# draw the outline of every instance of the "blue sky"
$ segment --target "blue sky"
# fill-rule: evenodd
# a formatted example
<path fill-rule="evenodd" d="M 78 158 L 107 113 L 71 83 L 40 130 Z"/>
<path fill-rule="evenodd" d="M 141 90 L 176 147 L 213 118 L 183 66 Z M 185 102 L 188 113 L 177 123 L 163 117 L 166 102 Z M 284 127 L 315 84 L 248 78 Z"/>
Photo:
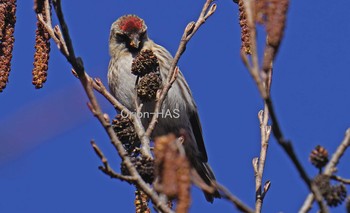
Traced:
<path fill-rule="evenodd" d="M 93 138 L 104 151 L 115 168 L 119 167 L 119 159 L 102 128 L 86 107 L 87 99 L 79 83 L 70 73 L 70 67 L 53 44 L 47 83 L 42 90 L 36 90 L 31 84 L 31 73 L 34 49 L 35 16 L 32 7 L 32 1 L 19 1 L 15 34 L 16 38 L 10 81 L 4 93 L 0 94 L 0 212 L 12 213 L 33 212 L 39 213 L 86 212 L 133 212 L 133 187 L 119 181 L 110 179 L 96 168 L 101 164 L 91 148 L 89 141 Z M 343 138 L 345 130 L 350 126 L 349 72 L 350 58 L 350 25 L 349 0 L 331 1 L 292 1 L 288 15 L 286 33 L 276 61 L 272 89 L 272 96 L 282 129 L 288 139 L 292 139 L 296 152 L 310 176 L 316 175 L 317 171 L 308 162 L 309 152 L 318 144 L 323 145 L 332 153 Z M 254 177 L 251 161 L 260 151 L 260 134 L 257 114 L 263 104 L 253 82 L 239 58 L 240 34 L 237 5 L 228 0 L 219 0 L 216 12 L 202 27 L 190 42 L 179 64 L 191 88 L 199 108 L 209 160 L 218 180 L 249 205 L 254 206 Z M 204 1 L 162 1 L 158 0 L 140 1 L 103 0 L 98 3 L 94 1 L 63 1 L 63 7 L 72 37 L 77 55 L 83 57 L 85 66 L 90 75 L 101 78 L 105 84 L 109 59 L 108 50 L 108 39 L 110 24 L 121 15 L 135 13 L 146 20 L 150 37 L 156 42 L 164 46 L 174 55 L 184 28 L 189 21 L 196 20 Z M 263 208 L 264 212 L 297 212 L 308 192 L 292 164 L 272 138 L 270 144 L 263 181 L 271 180 L 272 185 L 265 199 Z M 216 200 L 214 204 L 207 203 L 199 190 L 194 188 L 191 212 L 236 212 L 231 204 L 224 200 Z M 338 174 L 349 178 L 350 154 L 346 153 L 341 162 Z M 114 110 L 103 98 L 99 97 L 104 111 L 114 116 Z M 343 205 L 332 212 L 344 212 Z M 260 32 L 260 41 L 265 40 Z"/>

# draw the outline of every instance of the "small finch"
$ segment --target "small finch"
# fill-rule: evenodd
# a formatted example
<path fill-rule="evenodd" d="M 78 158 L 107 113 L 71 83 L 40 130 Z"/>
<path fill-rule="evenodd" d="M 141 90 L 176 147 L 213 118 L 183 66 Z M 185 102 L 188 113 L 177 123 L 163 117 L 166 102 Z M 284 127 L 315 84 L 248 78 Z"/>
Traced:
<path fill-rule="evenodd" d="M 161 79 L 163 84 L 166 81 L 173 58 L 169 52 L 163 47 L 153 42 L 147 35 L 147 27 L 144 20 L 135 15 L 126 15 L 121 17 L 112 24 L 110 34 L 109 42 L 110 60 L 108 74 L 108 81 L 110 92 L 114 96 L 125 106 L 131 111 L 135 111 L 135 83 L 138 77 L 132 73 L 131 68 L 134 60 L 140 52 L 145 50 L 150 51 L 155 55 L 158 60 Z M 212 186 L 215 179 L 214 175 L 208 163 L 208 159 L 203 139 L 201 126 L 196 105 L 188 85 L 182 73 L 180 71 L 177 79 L 170 89 L 166 98 L 163 103 L 162 110 L 163 114 L 159 115 L 158 122 L 152 134 L 152 138 L 172 133 L 179 137 L 181 136 L 185 139 L 183 145 L 187 156 L 192 166 L 207 185 Z M 147 128 L 152 117 L 155 105 L 155 100 L 144 102 L 141 110 L 144 116 L 141 119 L 143 126 Z M 204 192 L 206 199 L 212 203 L 214 198 L 220 198 L 220 193 L 216 190 L 211 194 Z"/>

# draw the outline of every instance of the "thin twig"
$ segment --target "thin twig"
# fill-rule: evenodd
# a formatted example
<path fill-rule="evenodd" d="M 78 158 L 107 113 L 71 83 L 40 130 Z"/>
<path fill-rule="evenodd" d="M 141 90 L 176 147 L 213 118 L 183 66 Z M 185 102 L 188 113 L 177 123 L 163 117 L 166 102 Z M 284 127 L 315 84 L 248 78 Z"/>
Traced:
<path fill-rule="evenodd" d="M 345 136 L 343 140 L 339 146 L 338 147 L 336 151 L 332 156 L 332 157 L 329 162 L 326 166 L 325 169 L 324 174 L 328 175 L 332 175 L 334 173 L 335 169 L 339 162 L 339 161 L 347 149 L 350 145 L 350 128 L 346 130 Z"/>
<path fill-rule="evenodd" d="M 256 185 L 256 201 L 255 210 L 257 213 L 262 211 L 261 210 L 263 201 L 263 199 L 267 191 L 263 191 L 262 188 L 262 180 L 265 163 L 267 154 L 268 147 L 268 143 L 270 136 L 271 130 L 271 126 L 268 126 L 268 109 L 266 105 L 265 104 L 265 108 L 258 113 L 259 121 L 260 121 L 261 135 L 261 147 L 259 160 L 255 177 Z"/>
<path fill-rule="evenodd" d="M 94 141 L 91 141 L 91 144 L 95 152 L 100 159 L 103 164 L 103 166 L 100 166 L 99 169 L 104 173 L 112 178 L 118 179 L 124 181 L 131 183 L 135 181 L 136 181 L 136 177 L 132 176 L 128 176 L 120 174 L 116 172 L 111 168 L 107 159 L 101 150 Z"/>
<path fill-rule="evenodd" d="M 254 213 L 254 210 L 249 207 L 240 200 L 235 196 L 227 189 L 222 185 L 217 182 L 216 181 L 215 185 L 217 189 L 221 192 L 222 197 L 232 202 L 236 207 L 239 211 L 247 213 Z"/>
<path fill-rule="evenodd" d="M 333 180 L 335 180 L 345 184 L 350 184 L 350 179 L 346 179 L 336 175 L 332 175 L 331 178 Z"/>
<path fill-rule="evenodd" d="M 264 106 L 264 110 L 261 110 L 258 114 L 259 121 L 260 125 L 261 135 L 261 148 L 260 152 L 259 163 L 257 167 L 258 168 L 255 176 L 256 182 L 256 202 L 255 209 L 256 213 L 261 212 L 263 200 L 270 186 L 270 181 L 268 185 L 267 190 L 262 190 L 262 180 L 265 164 L 271 132 L 271 126 L 268 125 L 269 117 L 269 110 L 267 105 L 265 102 Z M 270 97 L 271 86 L 272 80 L 272 72 L 273 74 L 272 62 L 270 68 L 265 76 L 265 81 L 262 85 L 266 88 L 267 96 Z M 256 48 L 253 47 L 252 50 L 253 55 L 257 55 L 256 52 Z M 252 66 L 258 66 L 258 63 L 257 63 Z M 255 34 L 252 36 L 256 36 Z"/>
<path fill-rule="evenodd" d="M 347 149 L 350 145 L 350 128 L 346 130 L 345 136 L 343 140 L 335 152 L 332 156 L 331 160 L 329 162 L 326 166 L 324 171 L 323 174 L 327 175 L 332 176 L 335 171 L 335 169 L 338 164 L 340 159 L 343 155 Z M 305 213 L 311 210 L 313 202 L 314 202 L 314 195 L 311 193 L 310 193 L 305 200 L 299 212 L 301 213 Z"/>
<path fill-rule="evenodd" d="M 181 56 L 184 52 L 187 44 L 193 36 L 198 30 L 202 24 L 204 24 L 207 19 L 215 12 L 216 8 L 216 4 L 212 4 L 213 0 L 207 0 L 203 7 L 198 19 L 196 22 L 190 22 L 185 29 L 180 42 L 179 46 L 172 63 L 170 67 L 168 76 L 167 77 L 167 82 L 164 86 L 156 103 L 154 113 L 152 117 L 151 121 L 146 131 L 145 135 L 148 137 L 150 136 L 157 122 L 160 110 L 163 103 L 166 97 L 168 92 L 172 85 L 174 83 L 179 72 L 177 65 L 179 60 Z"/>

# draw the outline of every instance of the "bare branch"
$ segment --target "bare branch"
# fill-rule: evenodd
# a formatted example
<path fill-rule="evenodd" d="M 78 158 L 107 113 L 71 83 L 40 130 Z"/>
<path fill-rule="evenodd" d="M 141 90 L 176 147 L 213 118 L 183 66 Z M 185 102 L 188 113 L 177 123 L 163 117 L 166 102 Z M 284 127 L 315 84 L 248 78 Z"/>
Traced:
<path fill-rule="evenodd" d="M 350 184 L 350 179 L 346 179 L 336 175 L 332 175 L 331 178 L 332 179 L 340 182 L 346 184 Z"/>
<path fill-rule="evenodd" d="M 339 162 L 341 158 L 347 149 L 350 145 L 350 128 L 346 130 L 345 137 L 341 143 L 338 147 L 336 151 L 332 156 L 332 157 L 329 162 L 326 166 L 325 169 L 324 174 L 328 175 L 332 175 L 334 173 L 335 169 Z"/>
<path fill-rule="evenodd" d="M 239 211 L 247 213 L 254 213 L 254 210 L 249 207 L 240 200 L 235 196 L 227 189 L 222 185 L 217 182 L 216 181 L 215 185 L 217 189 L 221 192 L 222 197 L 228 200 L 234 204 Z"/>
<path fill-rule="evenodd" d="M 268 121 L 269 115 L 267 106 L 265 104 L 265 106 L 264 110 L 259 111 L 258 116 L 260 122 L 261 138 L 261 146 L 260 157 L 257 166 L 256 165 L 257 168 L 255 176 L 256 188 L 256 202 L 255 209 L 256 207 L 256 212 L 261 212 L 261 211 L 263 200 L 267 191 L 262 191 L 262 180 L 268 148 L 268 143 L 270 136 L 271 130 L 271 126 L 268 126 Z"/>
<path fill-rule="evenodd" d="M 91 141 L 91 144 L 95 152 L 100 159 L 103 164 L 103 166 L 100 166 L 99 169 L 107 175 L 111 177 L 112 178 L 118 179 L 124 181 L 126 181 L 130 183 L 136 181 L 136 177 L 132 176 L 126 176 L 118 173 L 113 170 L 110 166 L 107 159 L 104 155 L 103 153 L 94 141 Z"/>

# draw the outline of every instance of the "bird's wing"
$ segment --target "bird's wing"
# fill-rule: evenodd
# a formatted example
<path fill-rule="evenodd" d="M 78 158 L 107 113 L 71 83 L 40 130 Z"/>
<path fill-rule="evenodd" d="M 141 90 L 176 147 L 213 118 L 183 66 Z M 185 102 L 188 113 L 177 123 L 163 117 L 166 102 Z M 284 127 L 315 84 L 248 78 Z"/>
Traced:
<path fill-rule="evenodd" d="M 193 133 L 195 137 L 196 142 L 198 147 L 198 149 L 201 155 L 202 159 L 203 162 L 207 162 L 208 160 L 207 154 L 203 138 L 202 129 L 198 114 L 197 110 L 192 110 L 190 113 L 190 121 L 192 128 Z"/>
<path fill-rule="evenodd" d="M 183 95 L 182 97 L 187 99 L 188 103 L 192 103 L 193 107 L 186 106 L 188 112 L 193 133 L 194 134 L 198 149 L 202 162 L 207 162 L 208 160 L 207 154 L 203 138 L 202 129 L 198 114 L 197 108 L 193 100 L 193 97 L 188 85 L 181 71 L 180 70 L 179 75 L 179 76 L 176 83 L 178 83 L 179 87 L 183 88 L 179 90 L 182 91 Z M 169 52 L 163 47 L 160 45 L 156 44 L 153 42 L 150 43 L 153 45 L 152 51 L 154 51 L 158 58 L 158 60 L 165 69 L 168 70 L 170 69 L 170 64 L 172 63 L 165 63 L 173 60 L 173 58 Z M 161 76 L 167 78 L 168 72 L 166 72 L 161 74 L 165 74 L 165 76 Z"/>

